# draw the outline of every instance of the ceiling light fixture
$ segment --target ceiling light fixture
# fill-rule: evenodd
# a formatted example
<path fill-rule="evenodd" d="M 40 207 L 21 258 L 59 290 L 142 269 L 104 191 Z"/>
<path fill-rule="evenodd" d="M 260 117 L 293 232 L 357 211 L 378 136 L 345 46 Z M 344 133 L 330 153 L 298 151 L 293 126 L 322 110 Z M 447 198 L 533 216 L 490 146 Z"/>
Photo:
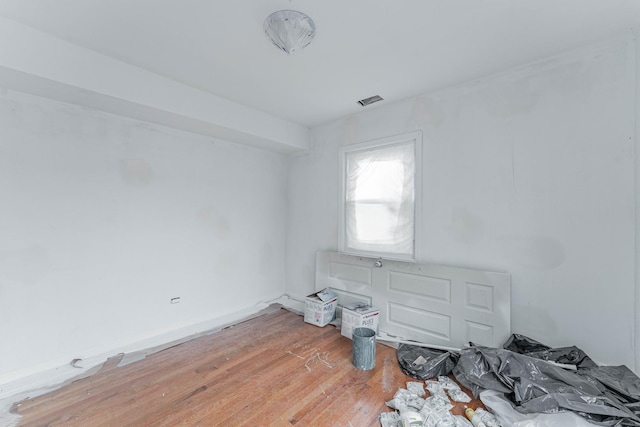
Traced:
<path fill-rule="evenodd" d="M 273 13 L 266 18 L 264 22 L 264 31 L 274 45 L 283 51 L 290 55 L 303 48 L 309 45 L 315 35 L 315 23 L 310 17 L 300 12 L 292 10 L 282 10 Z"/>

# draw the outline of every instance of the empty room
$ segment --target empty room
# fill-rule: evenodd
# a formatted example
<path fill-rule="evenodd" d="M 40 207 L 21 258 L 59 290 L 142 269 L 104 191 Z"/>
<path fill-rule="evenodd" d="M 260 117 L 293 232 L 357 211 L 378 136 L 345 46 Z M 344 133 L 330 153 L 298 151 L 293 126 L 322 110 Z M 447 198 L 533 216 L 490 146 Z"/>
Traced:
<path fill-rule="evenodd" d="M 0 425 L 5 426 L 506 426 L 640 426 L 640 23 L 639 0 L 102 0 L 0 0 Z"/>

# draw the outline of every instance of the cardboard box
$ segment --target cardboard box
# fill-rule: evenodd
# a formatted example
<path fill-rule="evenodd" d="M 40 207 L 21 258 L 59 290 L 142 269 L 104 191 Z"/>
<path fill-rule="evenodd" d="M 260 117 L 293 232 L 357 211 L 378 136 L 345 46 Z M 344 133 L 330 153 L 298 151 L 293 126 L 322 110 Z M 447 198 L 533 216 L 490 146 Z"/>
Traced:
<path fill-rule="evenodd" d="M 360 327 L 364 327 L 372 329 L 377 333 L 378 333 L 380 310 L 375 307 L 361 303 L 353 303 L 344 306 L 342 310 L 342 317 L 341 334 L 347 338 L 352 339 L 353 329 Z"/>
<path fill-rule="evenodd" d="M 304 321 L 311 324 L 322 327 L 330 323 L 335 318 L 338 296 L 329 288 L 310 295 L 306 297 L 305 302 Z"/>

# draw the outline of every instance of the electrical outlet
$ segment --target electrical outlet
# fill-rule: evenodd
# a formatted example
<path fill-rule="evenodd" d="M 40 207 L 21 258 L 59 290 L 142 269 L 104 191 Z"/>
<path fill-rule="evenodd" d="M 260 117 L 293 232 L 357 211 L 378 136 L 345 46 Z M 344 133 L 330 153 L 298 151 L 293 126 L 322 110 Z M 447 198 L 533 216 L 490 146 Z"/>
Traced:
<path fill-rule="evenodd" d="M 176 304 L 180 302 L 180 297 L 173 297 L 172 299 L 171 297 L 170 303 L 172 304 Z"/>

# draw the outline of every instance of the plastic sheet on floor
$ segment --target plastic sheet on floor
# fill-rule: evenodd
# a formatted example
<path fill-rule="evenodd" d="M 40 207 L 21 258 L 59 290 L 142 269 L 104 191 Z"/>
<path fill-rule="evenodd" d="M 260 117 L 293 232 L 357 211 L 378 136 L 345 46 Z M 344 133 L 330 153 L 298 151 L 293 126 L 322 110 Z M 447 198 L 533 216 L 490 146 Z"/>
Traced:
<path fill-rule="evenodd" d="M 399 345 L 397 352 L 397 357 L 401 368 L 404 373 L 409 376 L 420 380 L 424 380 L 447 375 L 452 371 L 457 361 L 459 356 L 456 352 L 427 348 L 404 343 Z"/>
<path fill-rule="evenodd" d="M 572 411 L 594 424 L 605 426 L 640 426 L 640 419 L 636 410 L 640 400 L 638 378 L 630 371 L 624 367 L 611 367 L 605 368 L 591 367 L 572 371 L 561 368 L 541 359 L 518 353 L 509 350 L 476 346 L 462 349 L 458 362 L 453 370 L 453 374 L 460 383 L 472 391 L 476 397 L 484 390 L 491 390 L 509 395 L 514 408 L 518 412 L 524 414 L 554 413 L 566 411 Z"/>
<path fill-rule="evenodd" d="M 574 365 L 579 368 L 592 367 L 598 366 L 582 350 L 574 346 L 558 348 L 552 348 L 523 335 L 517 334 L 513 334 L 502 347 L 505 349 L 531 357 L 563 364 Z"/>

